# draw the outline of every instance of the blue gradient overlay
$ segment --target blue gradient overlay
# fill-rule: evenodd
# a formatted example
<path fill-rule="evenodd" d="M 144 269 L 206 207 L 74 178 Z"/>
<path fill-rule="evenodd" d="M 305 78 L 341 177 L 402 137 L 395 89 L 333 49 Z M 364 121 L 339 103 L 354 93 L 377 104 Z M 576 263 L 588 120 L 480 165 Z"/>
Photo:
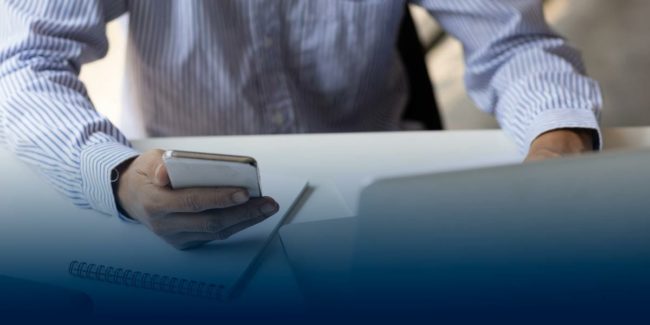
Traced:
<path fill-rule="evenodd" d="M 35 179 L 14 180 L 11 174 L 1 176 L 7 187 L 2 191 L 1 273 L 10 277 L 26 279 L 62 289 L 61 297 L 71 297 L 64 314 L 50 317 L 87 317 L 93 320 L 132 319 L 187 320 L 196 319 L 262 321 L 281 320 L 301 322 L 316 319 L 325 323 L 333 321 L 436 321 L 460 323 L 631 323 L 647 321 L 650 302 L 650 207 L 646 189 L 650 176 L 647 171 L 648 151 L 623 155 L 605 155 L 516 166 L 378 181 L 366 188 L 361 196 L 359 216 L 349 219 L 287 226 L 268 248 L 258 270 L 253 274 L 241 297 L 229 302 L 165 293 L 75 277 L 69 273 L 70 261 L 79 260 L 90 263 L 110 259 L 113 255 L 130 256 L 123 251 L 92 250 L 95 242 L 120 233 L 88 234 L 89 224 L 121 222 L 73 207 L 51 188 L 34 188 Z M 34 292 L 33 307 L 39 311 L 43 289 L 2 282 L 2 297 L 13 296 L 15 291 Z M 43 316 L 27 309 L 13 309 L 12 317 Z M 125 259 L 122 266 L 146 265 L 146 261 Z M 60 222 L 72 218 L 86 222 Z M 129 249 L 138 251 L 136 242 Z M 142 227 L 124 223 L 124 227 Z M 55 297 L 52 301 L 67 303 Z"/>

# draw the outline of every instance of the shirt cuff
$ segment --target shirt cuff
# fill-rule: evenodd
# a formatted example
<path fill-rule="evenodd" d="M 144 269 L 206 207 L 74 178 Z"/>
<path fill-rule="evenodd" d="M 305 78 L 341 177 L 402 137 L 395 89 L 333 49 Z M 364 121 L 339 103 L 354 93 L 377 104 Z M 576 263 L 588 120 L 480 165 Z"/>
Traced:
<path fill-rule="evenodd" d="M 590 129 L 594 131 L 594 150 L 602 150 L 603 146 L 602 134 L 596 114 L 593 111 L 584 109 L 554 109 L 544 111 L 535 117 L 525 134 L 523 146 L 524 153 L 528 152 L 532 143 L 537 137 L 546 132 L 559 129 L 573 128 Z"/>
<path fill-rule="evenodd" d="M 91 145 L 83 149 L 80 156 L 82 185 L 82 190 L 87 200 L 93 209 L 107 215 L 116 216 L 123 220 L 129 219 L 119 213 L 113 191 L 111 180 L 111 171 L 123 162 L 140 154 L 139 152 L 123 144 L 116 142 L 106 142 Z"/>

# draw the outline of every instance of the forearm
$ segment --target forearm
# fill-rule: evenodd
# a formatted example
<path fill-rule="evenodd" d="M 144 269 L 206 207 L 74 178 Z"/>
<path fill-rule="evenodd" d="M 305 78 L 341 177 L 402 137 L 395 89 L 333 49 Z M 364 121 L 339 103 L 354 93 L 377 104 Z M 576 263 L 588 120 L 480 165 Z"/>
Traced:
<path fill-rule="evenodd" d="M 76 205 L 86 208 L 93 208 L 103 212 L 113 214 L 113 207 L 108 203 L 111 199 L 103 189 L 110 178 L 109 171 L 116 165 L 138 153 L 129 147 L 129 143 L 110 122 L 93 110 L 89 101 L 76 91 L 62 89 L 54 83 L 45 81 L 37 84 L 33 82 L 17 82 L 10 75 L 0 79 L 0 87 L 5 88 L 7 82 L 12 82 L 17 86 L 14 93 L 3 96 L 0 102 L 3 142 L 24 161 L 35 167 L 60 191 L 72 199 Z M 53 91 L 31 91 L 35 88 L 48 88 Z"/>
<path fill-rule="evenodd" d="M 494 114 L 502 127 L 515 138 L 522 152 L 527 152 L 535 139 L 550 131 L 560 129 L 589 129 L 595 136 L 593 141 L 596 148 L 600 148 L 602 144 L 598 122 L 602 102 L 600 90 L 597 83 L 585 75 L 579 54 L 562 39 L 547 34 L 536 39 L 532 37 L 523 44 L 513 44 L 517 41 L 504 41 L 503 46 L 509 49 L 509 59 L 502 63 L 494 62 L 495 70 L 492 74 L 475 72 L 482 63 L 470 62 L 467 80 L 468 88 L 477 93 L 477 102 L 487 111 Z M 489 87 L 482 84 L 482 80 L 491 80 Z M 488 56 L 498 61 L 496 52 Z M 486 91 L 490 99 L 480 97 Z"/>
<path fill-rule="evenodd" d="M 0 7 L 0 33 L 7 36 L 0 45 L 0 131 L 3 142 L 23 160 L 35 167 L 59 190 L 72 199 L 75 204 L 87 208 L 91 207 L 105 213 L 116 214 L 110 187 L 110 169 L 137 153 L 129 147 L 128 141 L 108 120 L 95 111 L 77 74 L 82 63 L 100 55 L 106 45 L 102 34 L 97 33 L 102 30 L 96 9 L 93 17 L 92 1 L 79 6 L 79 13 L 71 12 L 69 19 L 73 22 L 76 15 L 86 17 L 77 26 L 60 17 L 43 17 L 43 10 L 37 10 L 37 1 L 21 7 L 5 1 Z M 29 5 L 34 5 L 34 12 L 25 12 Z M 15 25 L 8 26 L 8 21 Z"/>
<path fill-rule="evenodd" d="M 533 141 L 543 134 L 552 130 L 573 128 L 594 130 L 598 136 L 595 140 L 596 146 L 601 146 L 598 117 L 602 102 L 600 91 L 596 82 L 586 76 L 579 53 L 569 46 L 567 42 L 552 31 L 544 21 L 542 2 L 538 0 L 421 0 L 421 4 L 428 7 L 444 28 L 463 43 L 466 61 L 466 86 L 470 95 L 481 109 L 494 115 L 505 130 L 514 137 L 522 152 L 526 152 Z"/>

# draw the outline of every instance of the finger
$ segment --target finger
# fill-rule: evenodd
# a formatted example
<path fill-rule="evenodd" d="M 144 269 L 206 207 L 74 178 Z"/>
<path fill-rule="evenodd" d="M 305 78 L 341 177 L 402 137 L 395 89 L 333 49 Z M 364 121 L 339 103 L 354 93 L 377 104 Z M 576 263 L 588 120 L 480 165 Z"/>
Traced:
<path fill-rule="evenodd" d="M 210 242 L 208 241 L 195 241 L 191 242 L 170 242 L 174 247 L 180 250 L 186 250 L 196 248 L 204 245 Z"/>
<path fill-rule="evenodd" d="M 542 149 L 531 150 L 525 159 L 524 162 L 533 162 L 554 158 L 558 158 L 562 156 L 561 154 L 552 150 L 546 148 L 542 148 Z"/>
<path fill-rule="evenodd" d="M 187 188 L 174 190 L 167 188 L 161 190 L 157 195 L 155 201 L 164 206 L 160 208 L 169 213 L 196 213 L 214 209 L 223 209 L 243 204 L 249 200 L 249 195 L 247 190 L 242 188 L 229 187 L 213 188 Z"/>
<path fill-rule="evenodd" d="M 218 233 L 181 233 L 168 237 L 168 241 L 174 246 L 179 249 L 188 249 L 200 246 L 216 240 L 224 240 L 241 231 L 257 224 L 266 219 L 265 217 L 260 217 L 255 219 L 249 220 L 233 226 Z"/>
<path fill-rule="evenodd" d="M 224 240 L 229 238 L 233 235 L 237 233 L 255 225 L 267 219 L 269 217 L 263 216 L 258 218 L 246 221 L 230 227 L 224 230 L 217 234 L 216 240 Z"/>
<path fill-rule="evenodd" d="M 164 163 L 160 162 L 155 169 L 155 170 L 153 174 L 153 184 L 160 187 L 165 187 L 169 185 L 170 181 L 166 166 L 165 167 Z"/>
<path fill-rule="evenodd" d="M 278 204 L 271 198 L 256 198 L 243 205 L 225 209 L 210 210 L 202 213 L 194 214 L 179 213 L 167 216 L 164 220 L 167 233 L 181 233 L 183 232 L 217 234 L 241 223 L 248 222 L 256 220 L 253 224 L 261 221 L 269 217 L 277 212 L 279 208 Z"/>

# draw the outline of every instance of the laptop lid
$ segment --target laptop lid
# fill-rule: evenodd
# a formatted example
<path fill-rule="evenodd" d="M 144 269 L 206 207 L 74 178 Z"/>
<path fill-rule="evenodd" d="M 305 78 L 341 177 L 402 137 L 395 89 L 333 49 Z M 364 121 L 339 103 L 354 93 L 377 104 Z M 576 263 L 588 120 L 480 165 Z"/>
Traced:
<path fill-rule="evenodd" d="M 426 311 L 441 318 L 459 316 L 473 318 L 533 315 L 552 318 L 562 315 L 566 319 L 637 317 L 650 302 L 650 151 L 593 155 L 535 163 L 467 171 L 378 180 L 364 190 L 361 196 L 356 251 L 352 272 L 358 300 L 374 311 Z"/>

